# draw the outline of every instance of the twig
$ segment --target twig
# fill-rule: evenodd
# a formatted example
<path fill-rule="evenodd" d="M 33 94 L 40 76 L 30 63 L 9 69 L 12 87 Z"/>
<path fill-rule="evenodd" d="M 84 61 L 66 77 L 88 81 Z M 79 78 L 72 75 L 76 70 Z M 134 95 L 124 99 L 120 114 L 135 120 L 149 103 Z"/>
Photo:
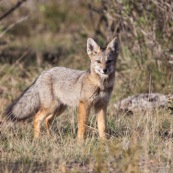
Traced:
<path fill-rule="evenodd" d="M 0 17 L 0 22 L 2 20 L 9 15 L 16 9 L 24 2 L 27 0 L 20 0 L 20 2 L 19 0 L 15 6 L 14 6 L 9 10 L 1 16 Z"/>

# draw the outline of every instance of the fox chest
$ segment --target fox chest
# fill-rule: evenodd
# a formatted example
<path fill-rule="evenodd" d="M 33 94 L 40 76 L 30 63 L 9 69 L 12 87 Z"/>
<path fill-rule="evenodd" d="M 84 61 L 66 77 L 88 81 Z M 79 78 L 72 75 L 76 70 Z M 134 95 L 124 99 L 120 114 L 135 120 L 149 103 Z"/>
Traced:
<path fill-rule="evenodd" d="M 95 93 L 92 93 L 89 99 L 92 103 L 93 104 L 94 104 L 100 101 L 104 102 L 108 102 L 109 101 L 112 90 L 112 86 L 111 88 L 103 88 L 105 89 L 98 88 L 93 92 Z"/>

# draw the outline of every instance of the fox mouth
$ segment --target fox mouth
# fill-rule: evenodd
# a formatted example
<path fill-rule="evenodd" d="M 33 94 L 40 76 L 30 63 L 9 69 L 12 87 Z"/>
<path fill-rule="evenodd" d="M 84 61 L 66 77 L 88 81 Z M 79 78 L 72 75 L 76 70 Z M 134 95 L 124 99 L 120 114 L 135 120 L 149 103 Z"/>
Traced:
<path fill-rule="evenodd" d="M 105 76 L 109 75 L 110 71 L 111 70 L 102 71 L 104 70 L 96 69 L 96 72 L 103 75 L 107 75 Z"/>
<path fill-rule="evenodd" d="M 103 74 L 108 74 L 109 71 L 99 71 Z"/>

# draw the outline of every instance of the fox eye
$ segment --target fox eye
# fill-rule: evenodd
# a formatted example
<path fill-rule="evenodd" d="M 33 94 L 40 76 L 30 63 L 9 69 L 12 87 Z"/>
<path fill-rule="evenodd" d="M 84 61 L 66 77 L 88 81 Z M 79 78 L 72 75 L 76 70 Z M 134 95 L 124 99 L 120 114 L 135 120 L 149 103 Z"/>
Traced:
<path fill-rule="evenodd" d="M 105 62 L 108 64 L 110 63 L 114 60 L 109 60 Z"/>
<path fill-rule="evenodd" d="M 96 60 L 97 63 L 101 63 L 101 61 L 100 60 Z"/>

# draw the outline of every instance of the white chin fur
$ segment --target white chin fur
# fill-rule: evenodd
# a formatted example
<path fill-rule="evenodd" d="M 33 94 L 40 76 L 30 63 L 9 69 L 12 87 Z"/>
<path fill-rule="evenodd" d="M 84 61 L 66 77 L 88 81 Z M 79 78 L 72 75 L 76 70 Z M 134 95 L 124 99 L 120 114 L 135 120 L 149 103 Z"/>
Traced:
<path fill-rule="evenodd" d="M 108 77 L 110 73 L 106 73 L 106 74 L 97 69 L 95 69 L 95 71 L 99 76 L 104 77 Z"/>

